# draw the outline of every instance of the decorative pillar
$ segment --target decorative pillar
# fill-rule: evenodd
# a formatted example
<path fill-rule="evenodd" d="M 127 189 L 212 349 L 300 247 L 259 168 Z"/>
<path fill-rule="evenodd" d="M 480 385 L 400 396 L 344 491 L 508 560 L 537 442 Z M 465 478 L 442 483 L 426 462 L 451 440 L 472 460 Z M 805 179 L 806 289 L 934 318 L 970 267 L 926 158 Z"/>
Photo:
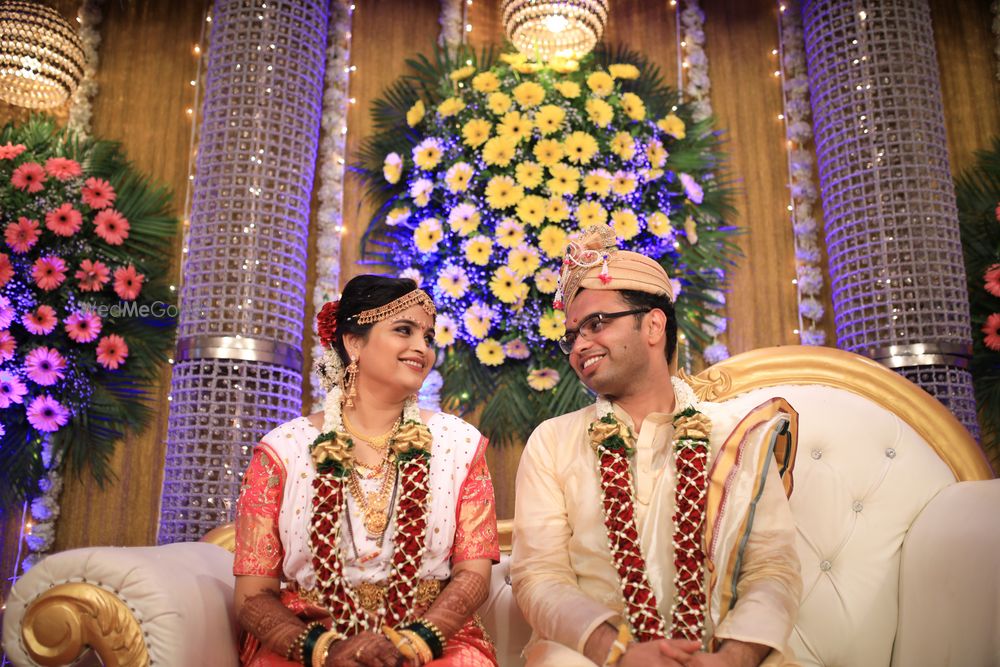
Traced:
<path fill-rule="evenodd" d="M 928 0 L 863 1 L 859 0 L 806 0 L 802 9 L 819 173 L 821 182 L 838 347 L 872 357 L 916 383 L 943 402 L 977 438 L 979 432 L 968 360 L 971 355 L 971 327 L 955 194 L 949 166 L 940 82 Z"/>
<path fill-rule="evenodd" d="M 193 540 L 233 517 L 241 476 L 258 438 L 281 423 L 301 415 L 302 352 L 309 211 L 319 135 L 329 8 L 322 0 L 216 0 L 212 15 L 213 25 L 206 73 L 205 100 L 188 238 L 184 252 L 178 346 L 173 372 L 159 538 L 160 543 Z"/>

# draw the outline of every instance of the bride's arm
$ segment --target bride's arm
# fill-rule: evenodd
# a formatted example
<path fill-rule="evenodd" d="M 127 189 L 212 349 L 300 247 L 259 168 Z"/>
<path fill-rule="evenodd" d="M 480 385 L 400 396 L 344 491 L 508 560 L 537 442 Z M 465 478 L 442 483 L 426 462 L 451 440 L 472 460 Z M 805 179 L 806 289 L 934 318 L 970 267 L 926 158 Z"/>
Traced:
<path fill-rule="evenodd" d="M 489 594 L 491 561 L 485 558 L 461 561 L 454 566 L 451 579 L 422 618 L 435 625 L 447 639 L 464 626 L 486 600 Z"/>

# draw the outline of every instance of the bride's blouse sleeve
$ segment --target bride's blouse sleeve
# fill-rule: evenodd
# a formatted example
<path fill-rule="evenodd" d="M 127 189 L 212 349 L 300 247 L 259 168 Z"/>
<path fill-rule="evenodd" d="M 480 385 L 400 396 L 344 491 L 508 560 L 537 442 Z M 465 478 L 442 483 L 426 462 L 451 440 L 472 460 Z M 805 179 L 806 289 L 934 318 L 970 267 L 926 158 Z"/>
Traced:
<path fill-rule="evenodd" d="M 234 575 L 268 576 L 279 577 L 282 569 L 283 550 L 281 545 L 278 522 L 285 474 L 278 458 L 264 442 L 255 448 L 249 465 L 244 475 L 237 503 L 235 556 L 233 569 Z"/>
<path fill-rule="evenodd" d="M 487 558 L 498 563 L 500 556 L 494 490 L 490 474 L 486 463 L 485 452 L 488 442 L 485 437 L 480 437 L 479 445 L 470 465 L 469 470 L 462 488 L 457 509 L 457 523 L 452 558 L 453 563 L 475 559 Z"/>

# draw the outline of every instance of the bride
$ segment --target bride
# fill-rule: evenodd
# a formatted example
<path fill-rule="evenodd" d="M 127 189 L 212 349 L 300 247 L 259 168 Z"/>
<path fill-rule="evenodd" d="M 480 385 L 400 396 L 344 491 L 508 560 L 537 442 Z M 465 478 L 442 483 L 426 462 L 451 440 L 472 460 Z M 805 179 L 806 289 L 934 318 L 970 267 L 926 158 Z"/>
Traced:
<path fill-rule="evenodd" d="M 327 350 L 316 368 L 328 392 L 323 412 L 286 422 L 263 437 L 245 474 L 236 512 L 235 607 L 244 633 L 241 664 L 256 667 L 286 666 L 497 665 L 493 646 L 474 613 L 488 596 L 491 564 L 499 559 L 493 487 L 485 461 L 486 441 L 475 428 L 455 416 L 419 410 L 414 396 L 434 365 L 434 303 L 412 280 L 363 275 L 348 282 L 339 301 L 326 304 L 317 319 L 320 338 Z"/>

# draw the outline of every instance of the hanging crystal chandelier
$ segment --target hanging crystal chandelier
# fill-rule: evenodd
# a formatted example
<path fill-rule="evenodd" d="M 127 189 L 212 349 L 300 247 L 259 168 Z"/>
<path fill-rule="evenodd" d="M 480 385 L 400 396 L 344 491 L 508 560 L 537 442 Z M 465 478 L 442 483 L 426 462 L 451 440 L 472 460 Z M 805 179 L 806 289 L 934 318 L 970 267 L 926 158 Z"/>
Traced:
<path fill-rule="evenodd" d="M 81 39 L 68 21 L 53 8 L 38 3 L 13 0 L 0 0 L 0 99 L 15 105 L 30 108 L 49 108 L 62 105 L 70 98 L 84 74 L 85 56 Z"/>
<path fill-rule="evenodd" d="M 594 48 L 602 35 L 608 18 L 609 0 L 502 0 L 500 8 L 503 26 L 507 37 L 520 52 L 531 58 L 546 61 L 554 57 L 578 59 Z"/>

